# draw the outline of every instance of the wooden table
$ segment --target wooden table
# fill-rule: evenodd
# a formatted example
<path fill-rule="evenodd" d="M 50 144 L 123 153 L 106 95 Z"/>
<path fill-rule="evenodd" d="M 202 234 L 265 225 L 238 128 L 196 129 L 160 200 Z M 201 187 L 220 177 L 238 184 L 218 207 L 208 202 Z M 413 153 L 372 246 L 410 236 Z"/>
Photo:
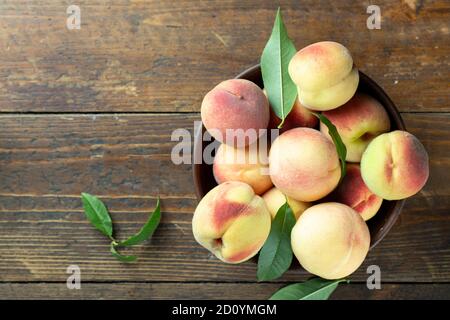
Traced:
<path fill-rule="evenodd" d="M 280 279 L 269 283 L 256 283 L 256 264 L 227 265 L 214 258 L 194 241 L 191 230 L 191 219 L 196 203 L 190 165 L 173 165 L 170 155 L 172 147 L 171 134 L 175 128 L 186 128 L 192 132 L 203 95 L 221 80 L 231 78 L 244 69 L 257 63 L 270 33 L 278 3 L 270 1 L 206 1 L 82 0 L 75 2 L 81 7 L 81 30 L 66 29 L 66 10 L 71 1 L 49 0 L 0 0 L 0 298 L 224 298 L 247 298 L 266 299 L 277 289 L 287 283 L 302 281 L 310 276 L 303 270 L 291 270 Z M 377 1 L 382 15 L 381 31 L 366 29 L 368 1 L 294 1 L 281 1 L 286 26 L 298 49 L 312 42 L 328 39 L 341 42 L 349 48 L 357 65 L 384 88 L 400 109 L 408 129 L 422 141 L 430 155 L 431 175 L 426 187 L 407 202 L 399 219 L 387 237 L 371 252 L 363 265 L 350 278 L 353 283 L 339 287 L 333 297 L 359 299 L 450 298 L 450 114 L 449 91 L 450 59 L 450 3 L 446 1 Z M 85 220 L 79 196 L 82 191 L 101 196 L 111 211 L 118 238 L 124 238 L 138 230 L 154 207 L 157 195 L 162 197 L 163 222 L 150 242 L 131 250 L 139 256 L 138 263 L 122 264 L 110 255 L 107 241 Z M 366 289 L 367 265 L 378 264 L 382 272 L 382 290 Z M 66 267 L 77 264 L 81 269 L 81 290 L 68 290 Z"/>

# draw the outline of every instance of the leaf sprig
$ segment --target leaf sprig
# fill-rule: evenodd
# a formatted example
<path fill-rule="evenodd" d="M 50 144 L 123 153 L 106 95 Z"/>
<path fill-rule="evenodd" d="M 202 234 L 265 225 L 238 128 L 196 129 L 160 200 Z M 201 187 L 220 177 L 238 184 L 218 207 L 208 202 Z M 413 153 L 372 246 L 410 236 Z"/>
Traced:
<path fill-rule="evenodd" d="M 87 193 L 81 193 L 81 199 L 83 204 L 85 215 L 94 227 L 111 240 L 110 249 L 111 254 L 119 260 L 125 262 L 130 262 L 134 261 L 138 258 L 133 255 L 128 256 L 120 254 L 117 250 L 118 247 L 130 246 L 140 244 L 151 237 L 158 226 L 161 218 L 160 204 L 160 200 L 158 196 L 156 207 L 153 213 L 149 217 L 147 221 L 138 233 L 128 238 L 127 240 L 119 242 L 113 237 L 113 226 L 111 218 L 107 209 L 103 202 L 95 196 Z"/>
<path fill-rule="evenodd" d="M 265 89 L 271 106 L 274 112 L 282 121 L 277 128 L 281 128 L 287 116 L 292 109 L 297 95 L 297 90 L 296 86 L 290 77 L 288 71 L 288 66 L 291 59 L 296 53 L 295 45 L 289 37 L 285 26 L 281 16 L 281 11 L 279 7 L 273 27 L 272 33 L 263 51 L 261 58 L 261 71 Z"/>
<path fill-rule="evenodd" d="M 291 231 L 296 222 L 295 217 L 287 202 L 282 206 L 280 207 L 272 223 L 271 230 L 269 235 L 259 255 L 257 274 L 258 281 L 266 281 L 275 279 L 283 275 L 289 268 L 293 258 L 293 254 L 291 246 Z"/>
<path fill-rule="evenodd" d="M 339 283 L 344 282 L 350 282 L 344 279 L 332 280 L 327 280 L 319 278 L 314 278 L 302 283 L 292 284 L 285 287 L 276 292 L 269 300 L 327 300 L 337 287 Z"/>

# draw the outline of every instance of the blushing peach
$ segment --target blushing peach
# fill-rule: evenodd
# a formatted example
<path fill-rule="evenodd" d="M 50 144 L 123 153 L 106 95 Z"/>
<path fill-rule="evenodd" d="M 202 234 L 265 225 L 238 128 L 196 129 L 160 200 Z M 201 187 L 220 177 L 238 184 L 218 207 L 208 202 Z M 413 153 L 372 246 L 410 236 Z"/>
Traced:
<path fill-rule="evenodd" d="M 416 137 L 405 131 L 398 130 L 383 134 L 375 138 L 368 146 L 363 154 L 361 161 L 361 172 L 364 182 L 371 191 L 384 199 L 391 200 L 397 200 L 406 198 L 415 194 L 421 190 L 427 181 L 429 174 L 429 162 L 428 155 L 424 147 Z"/>
<path fill-rule="evenodd" d="M 306 202 L 299 201 L 292 198 L 284 195 L 280 190 L 275 187 L 265 193 L 262 197 L 265 202 L 268 209 L 273 219 L 276 215 L 280 207 L 287 202 L 293 213 L 297 220 L 301 214 L 308 208 L 312 205 Z"/>
<path fill-rule="evenodd" d="M 354 66 L 352 57 L 347 48 L 337 42 L 327 41 L 312 44 L 298 51 L 291 60 L 289 64 L 289 75 L 297 87 L 299 99 L 302 104 L 309 109 L 321 111 L 330 110 L 339 107 L 348 101 L 355 94 L 359 81 L 359 74 L 357 68 Z"/>
<path fill-rule="evenodd" d="M 256 194 L 260 195 L 269 189 L 273 185 L 269 175 L 268 154 L 267 148 L 262 149 L 262 143 L 255 143 L 244 148 L 234 148 L 225 144 L 221 144 L 218 149 L 214 159 L 213 168 L 214 177 L 219 184 L 228 181 L 239 181 L 247 183 L 252 187 Z"/>
<path fill-rule="evenodd" d="M 291 246 L 296 257 L 302 266 L 311 273 L 326 279 L 337 279 L 345 277 L 354 272 L 363 262 L 368 252 L 370 244 L 370 235 L 368 227 L 360 215 L 351 208 L 343 204 L 334 202 L 315 205 L 306 210 L 299 218 L 291 232 Z"/>
<path fill-rule="evenodd" d="M 323 113 L 336 127 L 341 138 L 347 149 L 347 153 L 346 160 L 350 162 L 360 162 L 362 154 L 370 141 L 380 134 L 389 131 L 390 127 L 390 122 L 388 114 L 382 105 L 375 99 L 365 94 L 356 93 L 355 96 L 342 106 L 338 108 Z M 319 129 L 331 140 L 327 127 L 322 122 Z"/>
<path fill-rule="evenodd" d="M 197 242 L 210 251 L 218 258 L 223 261 L 229 263 L 239 263 L 247 260 L 254 256 L 260 250 L 268 236 L 270 231 L 271 223 L 270 213 L 268 211 L 262 198 L 254 194 L 253 189 L 245 183 L 233 181 L 235 182 L 226 182 L 217 186 L 210 191 L 205 196 L 199 203 L 194 213 L 192 223 L 193 233 Z"/>
<path fill-rule="evenodd" d="M 367 221 L 375 215 L 381 207 L 383 199 L 370 191 L 364 182 L 361 176 L 360 167 L 358 164 L 347 164 L 346 174 L 345 176 L 339 185 L 332 193 L 328 199 L 334 201 L 347 205 L 360 214 L 365 221 Z"/>
<path fill-rule="evenodd" d="M 218 141 L 237 147 L 242 147 L 254 143 L 264 132 L 260 129 L 267 129 L 269 118 L 269 104 L 267 99 L 260 88 L 251 81 L 240 79 L 230 79 L 222 82 L 205 95 L 201 107 L 201 116 L 203 124 L 210 134 Z"/>
<path fill-rule="evenodd" d="M 294 128 L 283 133 L 275 139 L 270 150 L 269 157 L 269 165 L 271 178 L 274 185 L 283 193 L 292 198 L 300 201 L 309 202 L 322 198 L 331 192 L 337 185 L 339 181 L 341 172 L 339 161 L 336 149 L 333 143 L 329 140 L 320 132 L 316 130 L 308 128 Z"/>

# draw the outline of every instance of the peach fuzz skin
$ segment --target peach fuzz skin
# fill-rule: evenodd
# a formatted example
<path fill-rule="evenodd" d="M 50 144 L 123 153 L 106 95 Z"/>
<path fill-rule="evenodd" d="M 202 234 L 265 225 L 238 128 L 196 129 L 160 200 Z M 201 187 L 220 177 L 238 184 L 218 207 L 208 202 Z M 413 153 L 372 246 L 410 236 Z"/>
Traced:
<path fill-rule="evenodd" d="M 297 86 L 298 94 L 300 102 L 306 107 L 313 110 L 322 111 L 334 109 L 347 102 L 355 94 L 359 81 L 359 74 L 357 69 L 354 65 L 350 52 L 341 44 L 331 41 L 324 41 L 312 44 L 298 51 L 290 61 L 288 69 L 290 77 Z"/>
<path fill-rule="evenodd" d="M 230 79 L 222 82 L 205 95 L 201 107 L 201 118 L 205 127 L 216 140 L 237 147 L 242 147 L 254 143 L 261 134 L 260 129 L 267 129 L 269 118 L 269 104 L 267 99 L 260 88 L 251 81 L 240 79 Z M 248 130 L 256 131 L 253 136 L 248 136 L 241 139 L 234 137 L 227 136 L 227 130 L 242 130 L 245 132 Z"/>
<path fill-rule="evenodd" d="M 260 150 L 261 144 L 256 143 L 245 148 L 234 148 L 225 144 L 220 145 L 214 158 L 213 169 L 214 176 L 218 184 L 228 181 L 239 181 L 247 183 L 252 187 L 256 194 L 260 195 L 273 186 L 272 182 L 270 178 L 268 161 L 267 157 L 268 153 L 267 149 L 265 150 Z"/>
<path fill-rule="evenodd" d="M 331 192 L 337 185 L 339 181 L 341 172 L 338 156 L 334 144 L 329 140 L 320 132 L 316 130 L 308 128 L 294 128 L 283 133 L 275 139 L 270 150 L 269 157 L 269 166 L 271 178 L 274 185 L 284 194 L 298 201 L 311 202 L 322 198 Z"/>
<path fill-rule="evenodd" d="M 262 197 L 265 202 L 268 209 L 273 219 L 274 219 L 280 207 L 284 205 L 287 202 L 293 213 L 297 220 L 301 214 L 308 208 L 312 205 L 306 202 L 298 201 L 289 197 L 285 196 L 280 190 L 274 187 L 265 193 Z"/>
<path fill-rule="evenodd" d="M 306 108 L 302 105 L 297 97 L 291 110 L 280 129 L 280 134 L 290 129 L 298 127 L 308 127 L 313 128 L 317 126 L 318 122 L 318 118 L 312 114 L 310 110 Z M 278 128 L 279 124 L 281 123 L 281 119 L 273 112 L 272 108 L 270 108 L 270 112 L 269 129 L 274 129 Z M 263 90 L 264 94 L 267 95 L 265 90 Z"/>
<path fill-rule="evenodd" d="M 361 172 L 364 182 L 371 191 L 384 199 L 391 200 L 400 200 L 412 196 L 421 190 L 427 181 L 429 174 L 429 160 L 428 155 L 424 147 L 416 137 L 405 131 L 398 130 L 380 135 L 373 140 L 368 146 L 363 154 L 361 161 Z"/>
<path fill-rule="evenodd" d="M 256 255 L 263 245 L 269 234 L 271 225 L 271 217 L 262 198 L 254 194 L 253 189 L 245 183 L 233 181 L 234 182 L 226 182 L 217 186 L 207 193 L 198 205 L 194 213 L 192 224 L 194 237 L 198 243 L 213 253 L 216 257 L 225 262 L 234 264 L 245 261 Z"/>
<path fill-rule="evenodd" d="M 347 205 L 360 214 L 365 221 L 366 221 L 373 217 L 378 211 L 382 205 L 383 199 L 370 191 L 362 179 L 359 164 L 347 164 L 345 176 L 339 185 L 327 198 L 327 200 L 338 202 Z"/>
<path fill-rule="evenodd" d="M 346 160 L 350 162 L 360 162 L 362 154 L 371 140 L 380 134 L 389 131 L 390 127 L 390 122 L 388 114 L 382 105 L 375 99 L 365 94 L 356 93 L 355 96 L 342 106 L 336 109 L 322 112 L 336 127 L 347 149 L 347 153 Z M 331 141 L 331 138 L 328 133 L 328 128 L 321 122 L 320 129 Z"/>
<path fill-rule="evenodd" d="M 309 272 L 325 279 L 339 279 L 347 276 L 354 272 L 363 262 L 368 252 L 370 244 L 370 235 L 368 227 L 360 215 L 351 208 L 343 204 L 335 202 L 329 202 L 315 205 L 306 210 L 298 219 L 291 233 L 291 244 L 294 254 L 302 266 Z"/>

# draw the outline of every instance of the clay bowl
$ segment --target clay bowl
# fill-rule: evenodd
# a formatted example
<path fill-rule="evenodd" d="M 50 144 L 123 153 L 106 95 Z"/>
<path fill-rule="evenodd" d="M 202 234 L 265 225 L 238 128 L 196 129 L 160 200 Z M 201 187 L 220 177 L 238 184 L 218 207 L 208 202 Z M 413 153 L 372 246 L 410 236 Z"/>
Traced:
<path fill-rule="evenodd" d="M 205 147 L 214 140 L 203 142 L 202 137 L 205 132 L 203 124 L 200 130 L 196 131 L 194 145 L 194 155 L 193 174 L 194 186 L 198 201 L 209 191 L 217 185 L 213 175 L 212 165 L 204 163 L 200 158 Z M 371 249 L 377 245 L 386 235 L 394 224 L 398 217 L 402 209 L 405 200 L 391 201 L 384 200 L 382 205 L 378 213 L 374 217 L 367 221 L 371 237 Z M 376 82 L 360 71 L 359 74 L 360 79 L 357 91 L 366 93 L 379 101 L 385 108 L 390 118 L 391 124 L 391 130 L 406 130 L 404 123 L 396 107 L 392 101 L 382 88 L 375 83 Z M 237 75 L 236 78 L 250 80 L 262 88 L 263 84 L 260 66 L 256 65 Z"/>

